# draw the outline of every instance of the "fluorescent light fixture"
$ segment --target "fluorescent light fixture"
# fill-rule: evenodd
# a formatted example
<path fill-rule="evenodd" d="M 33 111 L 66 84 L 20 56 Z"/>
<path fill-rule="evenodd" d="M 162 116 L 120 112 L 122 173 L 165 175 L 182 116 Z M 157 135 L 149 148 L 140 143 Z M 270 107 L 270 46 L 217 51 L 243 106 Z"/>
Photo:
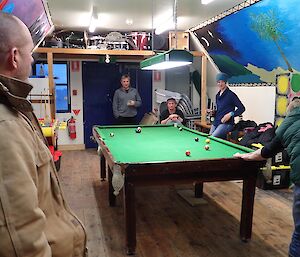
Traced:
<path fill-rule="evenodd" d="M 211 2 L 215 0 L 201 0 L 201 3 L 205 5 L 210 3 Z"/>
<path fill-rule="evenodd" d="M 163 22 L 162 22 L 157 26 L 155 30 L 155 34 L 157 35 L 161 34 L 166 31 L 174 28 L 175 27 L 175 23 L 173 17 L 173 16 L 171 17 Z"/>
<path fill-rule="evenodd" d="M 162 70 L 169 69 L 177 67 L 184 66 L 191 64 L 193 61 L 193 55 L 189 52 L 185 50 L 173 49 L 173 50 L 166 51 L 168 52 L 158 54 L 145 60 L 140 63 L 140 68 L 143 70 Z"/>
<path fill-rule="evenodd" d="M 97 10 L 95 6 L 93 6 L 92 9 L 91 19 L 90 21 L 89 32 L 93 33 L 95 30 L 97 26 L 98 20 L 98 15 Z"/>

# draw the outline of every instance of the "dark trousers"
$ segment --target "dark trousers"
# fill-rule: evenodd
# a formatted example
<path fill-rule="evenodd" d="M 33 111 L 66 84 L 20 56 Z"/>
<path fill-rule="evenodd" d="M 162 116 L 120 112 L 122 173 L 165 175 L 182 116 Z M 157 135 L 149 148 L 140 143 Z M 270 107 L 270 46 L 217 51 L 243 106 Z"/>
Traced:
<path fill-rule="evenodd" d="M 132 117 L 123 117 L 119 116 L 117 120 L 117 124 L 120 125 L 134 125 L 138 124 L 136 122 L 136 116 Z"/>
<path fill-rule="evenodd" d="M 300 186 L 299 184 L 295 184 L 294 187 L 294 193 L 293 212 L 294 226 L 294 231 L 292 237 L 291 243 L 289 249 L 289 256 L 294 257 L 300 257 Z"/>

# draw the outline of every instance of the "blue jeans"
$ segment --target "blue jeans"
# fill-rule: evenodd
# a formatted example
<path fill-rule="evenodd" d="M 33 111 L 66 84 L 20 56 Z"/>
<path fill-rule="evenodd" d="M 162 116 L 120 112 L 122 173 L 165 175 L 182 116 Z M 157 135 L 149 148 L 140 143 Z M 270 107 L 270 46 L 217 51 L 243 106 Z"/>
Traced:
<path fill-rule="evenodd" d="M 295 226 L 290 245 L 289 251 L 289 255 L 292 257 L 300 257 L 300 187 L 299 183 L 297 186 L 295 183 L 294 190 L 294 195 L 293 212 L 294 226 Z"/>
<path fill-rule="evenodd" d="M 209 134 L 216 137 L 224 139 L 226 139 L 227 135 L 228 132 L 232 131 L 234 125 L 232 124 L 221 124 L 216 127 L 213 124 L 211 127 Z"/>

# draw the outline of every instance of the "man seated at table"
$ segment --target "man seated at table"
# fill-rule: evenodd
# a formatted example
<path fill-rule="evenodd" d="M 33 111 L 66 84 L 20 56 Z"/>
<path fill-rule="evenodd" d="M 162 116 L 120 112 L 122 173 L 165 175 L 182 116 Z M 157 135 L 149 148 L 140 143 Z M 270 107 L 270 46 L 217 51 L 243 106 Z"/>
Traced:
<path fill-rule="evenodd" d="M 160 123 L 163 124 L 172 124 L 185 125 L 186 122 L 184 116 L 183 112 L 177 108 L 177 103 L 175 99 L 173 98 L 169 98 L 167 101 L 167 109 L 161 113 L 160 118 Z"/>

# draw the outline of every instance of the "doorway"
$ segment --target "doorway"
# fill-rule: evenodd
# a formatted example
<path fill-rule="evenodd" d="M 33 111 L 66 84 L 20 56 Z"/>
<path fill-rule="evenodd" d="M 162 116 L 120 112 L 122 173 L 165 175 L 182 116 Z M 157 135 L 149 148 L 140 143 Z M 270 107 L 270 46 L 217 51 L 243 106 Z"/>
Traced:
<path fill-rule="evenodd" d="M 94 62 L 89 62 L 87 61 L 82 63 L 83 99 L 84 138 L 85 148 L 96 148 L 97 144 L 91 139 L 92 133 L 92 127 L 95 125 L 113 125 L 117 123 L 113 115 L 112 106 L 113 95 L 116 89 L 120 87 L 120 79 L 122 74 L 129 74 L 131 78 L 131 86 L 137 88 L 142 100 L 142 104 L 138 111 L 137 118 L 139 122 L 146 113 L 152 110 L 152 71 L 141 71 L 137 65 L 118 63 L 107 64 Z"/>

